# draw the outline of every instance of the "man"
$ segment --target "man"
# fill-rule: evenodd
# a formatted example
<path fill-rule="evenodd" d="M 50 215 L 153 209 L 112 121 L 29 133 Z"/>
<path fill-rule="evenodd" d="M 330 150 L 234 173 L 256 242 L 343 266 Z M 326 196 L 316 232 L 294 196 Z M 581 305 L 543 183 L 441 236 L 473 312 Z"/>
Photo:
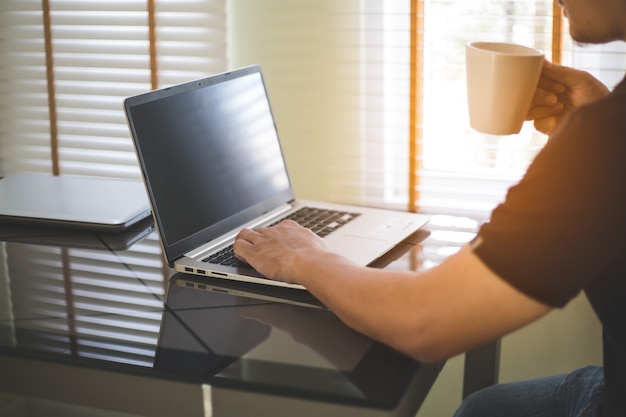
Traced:
<path fill-rule="evenodd" d="M 422 361 L 440 360 L 496 339 L 542 317 L 553 308 L 562 307 L 581 291 L 585 292 L 603 325 L 604 367 L 583 368 L 567 375 L 487 388 L 468 398 L 457 412 L 457 416 L 626 416 L 626 232 L 626 80 L 611 93 L 589 74 L 547 63 L 528 116 L 539 130 L 551 134 L 548 143 L 538 155 L 519 184 L 509 190 L 505 202 L 495 209 L 489 222 L 482 226 L 476 238 L 438 266 L 421 273 L 361 268 L 327 251 L 324 242 L 289 220 L 275 227 L 241 231 L 235 244 L 235 253 L 270 278 L 302 284 L 351 327 Z M 570 22 L 570 33 L 577 42 L 600 43 L 626 39 L 626 0 L 562 0 L 561 4 Z"/>

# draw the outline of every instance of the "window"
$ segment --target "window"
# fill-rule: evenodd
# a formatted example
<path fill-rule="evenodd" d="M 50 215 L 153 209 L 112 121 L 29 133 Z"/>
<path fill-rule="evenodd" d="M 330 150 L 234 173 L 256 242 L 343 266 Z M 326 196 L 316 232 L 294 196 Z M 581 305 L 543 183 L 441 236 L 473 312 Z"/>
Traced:
<path fill-rule="evenodd" d="M 75 0 L 49 0 L 52 55 L 60 169 L 61 173 L 135 177 L 139 175 L 120 101 L 126 96 L 256 62 L 263 67 L 283 147 L 298 196 L 402 209 L 412 205 L 426 211 L 487 215 L 547 140 L 528 123 L 520 134 L 507 137 L 492 137 L 469 130 L 465 100 L 464 43 L 480 39 L 518 42 L 540 48 L 550 57 L 553 49 L 559 52 L 562 63 L 588 69 L 612 87 L 621 79 L 626 55 L 622 43 L 583 48 L 572 46 L 564 19 L 562 31 L 554 32 L 554 0 L 515 1 L 511 0 L 387 0 L 262 0 L 118 0 L 86 3 Z M 0 82 L 0 174 L 13 171 L 51 171 L 49 92 L 45 67 L 44 17 L 41 0 L 8 0 L 0 2 L 2 16 Z M 420 79 L 412 93 L 412 10 L 419 11 L 415 48 Z M 412 99 L 419 101 L 414 160 L 410 162 Z M 554 49 L 554 36 L 563 37 L 563 47 Z M 150 22 L 154 22 L 155 42 L 151 43 Z"/>
<path fill-rule="evenodd" d="M 139 171 L 122 108 L 122 98 L 156 88 L 226 70 L 225 0 L 120 0 L 89 2 L 70 0 L 3 0 L 0 4 L 2 19 L 0 83 L 0 174 L 17 171 L 53 172 L 54 151 L 58 150 L 59 172 L 63 174 L 88 175 L 139 178 Z M 151 51 L 150 17 L 155 21 L 155 49 Z M 44 25 L 46 14 L 41 5 L 49 4 L 49 25 Z M 155 12 L 150 14 L 147 5 L 155 3 Z M 46 47 L 45 35 L 49 30 L 50 42 Z M 50 60 L 50 72 L 46 72 L 46 59 Z"/>
<path fill-rule="evenodd" d="M 417 205 L 427 211 L 472 214 L 485 219 L 496 204 L 501 201 L 509 186 L 519 179 L 536 153 L 544 144 L 547 137 L 533 130 L 532 124 L 528 122 L 519 134 L 506 137 L 493 137 L 472 131 L 468 128 L 463 67 L 463 43 L 473 40 L 510 41 L 532 46 L 544 51 L 549 60 L 553 52 L 558 53 L 562 64 L 589 71 L 612 89 L 623 77 L 626 60 L 626 48 L 623 42 L 594 46 L 574 46 L 568 33 L 567 19 L 561 19 L 559 7 L 550 0 L 540 0 L 525 2 L 504 0 L 467 2 L 451 0 L 424 0 L 424 35 L 423 128 L 418 197 Z M 563 25 L 560 33 L 554 22 Z"/>
<path fill-rule="evenodd" d="M 479 133 L 470 129 L 466 101 L 465 64 L 465 43 L 476 40 L 515 42 L 539 48 L 550 58 L 552 41 L 552 0 L 541 0 L 524 2 L 503 0 L 497 1 L 480 0 L 469 2 L 442 0 L 424 0 L 423 35 L 424 39 L 423 108 L 423 132 L 420 145 L 422 150 L 418 183 L 417 204 L 423 211 L 459 213 L 486 216 L 504 194 L 509 186 L 520 177 L 535 154 L 544 144 L 546 137 L 534 131 L 531 123 L 526 123 L 519 134 L 506 137 L 499 137 Z"/>

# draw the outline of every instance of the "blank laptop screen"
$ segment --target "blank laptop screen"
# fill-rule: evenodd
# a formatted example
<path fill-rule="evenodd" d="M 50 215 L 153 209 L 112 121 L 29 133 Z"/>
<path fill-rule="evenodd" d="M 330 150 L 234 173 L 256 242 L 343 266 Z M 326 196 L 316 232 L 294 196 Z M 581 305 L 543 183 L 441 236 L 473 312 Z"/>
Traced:
<path fill-rule="evenodd" d="M 243 219 L 236 215 L 238 221 L 246 221 L 260 214 L 264 202 L 291 195 L 291 188 L 262 78 L 259 72 L 253 71 L 242 76 L 217 78 L 220 82 L 202 80 L 160 92 L 154 92 L 156 99 L 131 105 L 129 112 L 139 155 L 147 182 L 152 194 L 155 216 L 161 224 L 161 232 L 165 245 L 171 245 L 195 233 L 209 228 L 215 236 L 230 230 L 232 216 L 246 212 Z M 259 210 L 248 210 L 261 205 Z"/>

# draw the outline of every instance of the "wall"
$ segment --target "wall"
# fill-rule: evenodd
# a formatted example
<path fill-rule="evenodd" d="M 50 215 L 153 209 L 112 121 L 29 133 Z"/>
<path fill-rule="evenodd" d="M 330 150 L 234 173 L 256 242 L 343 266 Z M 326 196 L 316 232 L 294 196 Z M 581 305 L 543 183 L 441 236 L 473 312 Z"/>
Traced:
<path fill-rule="evenodd" d="M 263 70 L 281 140 L 293 183 L 299 198 L 334 200 L 340 195 L 338 177 L 346 179 L 346 172 L 339 173 L 331 167 L 341 166 L 337 162 L 343 155 L 359 153 L 358 141 L 349 139 L 350 133 L 341 132 L 336 126 L 347 125 L 359 115 L 349 110 L 358 108 L 354 102 L 358 100 L 357 95 L 339 97 L 339 93 L 345 86 L 345 65 L 341 65 L 342 59 L 358 66 L 358 60 L 347 57 L 345 52 L 358 54 L 358 48 L 340 49 L 350 34 L 337 30 L 334 17 L 338 7 L 342 7 L 342 25 L 349 24 L 351 13 L 358 9 L 358 1 L 302 0 L 234 0 L 229 2 L 228 16 L 229 50 L 229 67 L 234 68 L 259 63 Z"/>

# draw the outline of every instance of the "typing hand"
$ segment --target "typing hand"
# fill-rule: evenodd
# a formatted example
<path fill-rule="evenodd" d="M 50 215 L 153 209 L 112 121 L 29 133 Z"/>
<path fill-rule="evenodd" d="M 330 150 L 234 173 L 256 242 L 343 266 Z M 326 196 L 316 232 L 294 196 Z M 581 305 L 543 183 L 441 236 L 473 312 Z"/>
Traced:
<path fill-rule="evenodd" d="M 317 253 L 326 252 L 327 245 L 325 241 L 310 230 L 303 227 L 291 220 L 286 220 L 272 227 L 264 227 L 253 229 L 244 229 L 238 235 L 234 244 L 234 251 L 236 256 L 251 265 L 266 277 L 291 283 L 298 283 L 296 278 L 300 275 L 301 260 Z"/>

